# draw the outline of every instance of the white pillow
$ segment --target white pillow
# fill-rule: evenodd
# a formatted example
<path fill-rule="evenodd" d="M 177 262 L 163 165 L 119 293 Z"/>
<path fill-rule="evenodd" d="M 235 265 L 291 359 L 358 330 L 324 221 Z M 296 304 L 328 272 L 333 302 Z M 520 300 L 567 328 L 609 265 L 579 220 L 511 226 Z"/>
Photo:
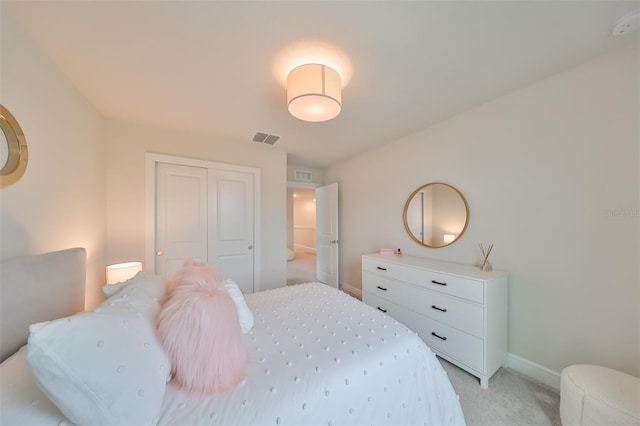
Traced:
<path fill-rule="evenodd" d="M 252 313 L 247 304 L 242 292 L 236 282 L 230 279 L 225 279 L 223 282 L 224 287 L 236 305 L 237 311 L 242 333 L 246 333 L 251 330 L 254 324 L 254 318 Z"/>
<path fill-rule="evenodd" d="M 156 336 L 155 316 L 159 309 L 159 300 L 164 296 L 164 284 L 158 275 L 139 273 L 119 292 L 107 300 L 95 310 L 45 323 L 34 324 L 30 328 L 27 359 L 39 387 L 69 420 L 77 424 L 106 425 L 143 425 L 156 424 L 170 371 L 169 361 Z"/>
<path fill-rule="evenodd" d="M 102 287 L 102 291 L 104 295 L 108 298 L 112 296 L 117 293 L 128 285 L 139 274 L 146 275 L 144 274 L 150 275 L 146 272 L 138 271 L 136 275 L 128 280 L 123 281 L 112 284 L 106 284 Z"/>
<path fill-rule="evenodd" d="M 128 281 L 123 281 L 125 282 L 120 282 L 113 284 L 107 284 L 102 287 L 102 291 L 104 295 L 108 298 L 112 296 L 121 290 L 127 285 Z"/>

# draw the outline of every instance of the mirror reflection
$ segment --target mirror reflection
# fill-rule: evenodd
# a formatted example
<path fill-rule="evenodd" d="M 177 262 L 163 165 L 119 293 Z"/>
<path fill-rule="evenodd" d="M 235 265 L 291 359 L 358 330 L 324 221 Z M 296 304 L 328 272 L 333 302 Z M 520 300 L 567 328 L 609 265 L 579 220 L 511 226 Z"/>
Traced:
<path fill-rule="evenodd" d="M 9 156 L 9 143 L 5 135 L 4 130 L 0 132 L 0 169 L 3 169 L 7 163 Z"/>
<path fill-rule="evenodd" d="M 453 186 L 443 183 L 436 182 L 424 185 L 414 191 L 408 198 L 404 208 L 404 222 L 405 228 L 412 239 L 425 246 L 435 248 L 448 246 L 460 238 L 466 229 L 468 222 L 469 214 L 468 205 L 463 195 Z"/>

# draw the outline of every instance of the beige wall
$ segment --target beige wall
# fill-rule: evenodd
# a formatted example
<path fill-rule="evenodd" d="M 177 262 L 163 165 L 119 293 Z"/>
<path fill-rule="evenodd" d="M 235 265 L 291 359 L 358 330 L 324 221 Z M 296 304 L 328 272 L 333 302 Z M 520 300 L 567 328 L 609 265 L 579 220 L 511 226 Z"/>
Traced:
<path fill-rule="evenodd" d="M 105 271 L 106 221 L 104 146 L 104 123 L 99 114 L 30 40 L 6 13 L 2 13 L 0 24 L 0 102 L 8 108 L 17 119 L 25 134 L 28 146 L 29 160 L 25 175 L 16 184 L 0 189 L 0 258 L 5 259 L 18 256 L 36 254 L 73 247 L 87 248 L 87 291 L 86 304 L 88 308 L 94 306 L 101 298 L 100 288 L 104 282 Z"/>
<path fill-rule="evenodd" d="M 301 226 L 309 228 L 315 228 L 316 224 L 316 204 L 315 199 L 298 199 L 294 198 L 294 226 Z"/>
<path fill-rule="evenodd" d="M 596 363 L 640 376 L 639 218 L 639 46 L 634 45 L 544 80 L 336 166 L 326 171 L 325 180 L 340 183 L 341 276 L 345 285 L 361 288 L 361 255 L 385 247 L 401 247 L 404 253 L 474 265 L 481 259 L 477 243 L 495 243 L 491 258 L 495 268 L 510 271 L 509 304 L 509 353 L 557 372 L 572 363 Z M 446 248 L 430 249 L 418 245 L 406 235 L 401 217 L 405 200 L 417 186 L 433 181 L 447 182 L 458 188 L 467 198 L 470 209 L 469 227 L 459 241 Z"/>
<path fill-rule="evenodd" d="M 293 235 L 294 233 L 293 242 L 294 246 L 303 250 L 315 253 L 316 245 L 316 203 L 314 198 L 310 198 L 312 195 L 305 193 L 303 198 L 293 198 L 293 220 L 294 224 Z"/>
<path fill-rule="evenodd" d="M 118 123 L 107 123 L 88 102 L 28 38 L 7 14 L 2 14 L 2 26 L 0 100 L 18 119 L 26 135 L 30 159 L 25 176 L 14 185 L 0 189 L 1 226 L 0 231 L 0 255 L 2 259 L 78 246 L 88 248 L 87 308 L 92 307 L 102 300 L 100 289 L 104 282 L 104 269 L 107 264 L 133 259 L 144 259 L 144 151 L 154 152 L 257 167 L 261 169 L 261 258 L 262 288 L 282 286 L 286 281 L 286 154 L 260 147 L 241 145 L 234 149 L 205 137 L 171 133 Z"/>
<path fill-rule="evenodd" d="M 107 160 L 107 193 L 108 217 L 107 222 L 108 238 L 107 258 L 110 263 L 132 260 L 145 260 L 145 153 L 150 152 L 253 167 L 261 169 L 261 261 L 260 265 L 262 290 L 286 285 L 286 153 L 273 151 L 270 146 L 246 144 L 231 145 L 217 142 L 215 138 L 167 131 L 120 123 L 111 122 L 108 126 L 106 142 Z"/>

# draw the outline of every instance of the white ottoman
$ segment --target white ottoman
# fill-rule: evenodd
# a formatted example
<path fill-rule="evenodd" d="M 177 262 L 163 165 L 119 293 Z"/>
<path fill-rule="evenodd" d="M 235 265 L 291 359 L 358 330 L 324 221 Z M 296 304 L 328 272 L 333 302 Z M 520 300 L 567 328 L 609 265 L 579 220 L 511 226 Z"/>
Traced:
<path fill-rule="evenodd" d="M 582 425 L 586 426 L 621 425 L 640 425 L 640 379 L 618 371 L 603 367 L 592 365 L 573 365 L 562 370 L 561 381 L 560 415 L 563 426 Z"/>

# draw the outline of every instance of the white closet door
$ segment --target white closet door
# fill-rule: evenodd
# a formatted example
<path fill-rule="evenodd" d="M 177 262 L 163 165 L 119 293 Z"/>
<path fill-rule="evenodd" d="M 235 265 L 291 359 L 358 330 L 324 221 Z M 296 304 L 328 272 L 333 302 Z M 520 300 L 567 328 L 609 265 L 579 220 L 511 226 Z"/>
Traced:
<path fill-rule="evenodd" d="M 206 168 L 163 163 L 156 164 L 156 273 L 167 278 L 172 276 L 180 267 L 187 258 L 206 262 L 208 258 L 208 252 L 207 231 L 208 227 L 207 210 L 208 187 L 207 178 L 208 173 Z"/>
<path fill-rule="evenodd" d="M 209 179 L 211 197 L 209 201 L 211 208 L 210 215 L 209 244 L 210 262 L 218 265 L 226 276 L 236 281 L 242 291 L 246 293 L 254 292 L 254 175 L 249 173 L 211 169 Z"/>
<path fill-rule="evenodd" d="M 155 224 L 153 232 L 155 237 L 153 259 L 155 272 L 165 278 L 170 278 L 181 266 L 186 259 L 192 259 L 218 266 L 225 277 L 235 280 L 244 293 L 254 292 L 256 284 L 256 258 L 258 254 L 254 246 L 256 242 L 256 197 L 258 172 L 250 170 L 245 171 L 240 167 L 207 163 L 203 166 L 159 162 L 155 163 L 155 192 L 150 204 L 155 206 L 152 219 Z"/>

